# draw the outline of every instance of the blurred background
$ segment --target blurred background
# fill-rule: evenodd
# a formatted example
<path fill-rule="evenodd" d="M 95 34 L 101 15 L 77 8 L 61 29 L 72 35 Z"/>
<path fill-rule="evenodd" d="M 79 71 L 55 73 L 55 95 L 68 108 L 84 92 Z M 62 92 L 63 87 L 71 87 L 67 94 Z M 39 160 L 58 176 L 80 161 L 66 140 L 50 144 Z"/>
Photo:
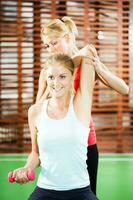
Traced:
<path fill-rule="evenodd" d="M 29 130 L 27 124 L 27 110 L 30 105 L 34 103 L 38 88 L 38 79 L 42 63 L 45 61 L 48 56 L 44 49 L 40 36 L 41 26 L 52 18 L 69 15 L 74 20 L 78 28 L 79 34 L 77 38 L 77 46 L 81 48 L 88 43 L 92 43 L 97 49 L 101 59 L 112 72 L 125 80 L 130 87 L 129 95 L 122 96 L 98 82 L 95 87 L 93 103 L 93 117 L 97 134 L 98 145 L 101 152 L 133 152 L 133 66 L 133 2 L 129 0 L 97 0 L 84 1 L 48 0 L 21 0 L 15 1 L 1 0 L 0 16 L 1 24 L 1 45 L 0 50 L 1 54 L 0 77 L 0 152 L 28 152 L 30 149 L 30 139 Z M 12 148 L 9 149 L 10 144 Z"/>
<path fill-rule="evenodd" d="M 129 94 L 123 96 L 108 88 L 100 82 L 96 84 L 94 92 L 92 115 L 94 121 L 97 137 L 97 143 L 101 158 L 100 159 L 98 186 L 98 192 L 102 200 L 118 200 L 120 199 L 133 200 L 133 192 L 131 192 L 130 187 L 133 188 L 132 180 L 129 185 L 126 197 L 121 198 L 120 196 L 114 197 L 108 197 L 111 185 L 117 182 L 108 183 L 109 188 L 105 190 L 101 186 L 103 179 L 109 177 L 102 174 L 104 167 L 111 166 L 107 160 L 103 162 L 101 161 L 109 155 L 108 159 L 112 158 L 117 160 L 115 155 L 124 160 L 126 157 L 127 165 L 126 172 L 130 173 L 126 182 L 126 187 L 132 175 L 133 167 L 132 168 L 133 160 L 133 0 L 127 0 L 69 0 L 1 0 L 0 5 L 0 95 L 0 161 L 2 169 L 8 165 L 8 171 L 10 167 L 9 160 L 12 164 L 19 156 L 18 165 L 26 159 L 27 153 L 31 150 L 30 139 L 30 135 L 27 120 L 27 111 L 30 105 L 34 104 L 38 88 L 38 80 L 42 64 L 48 56 L 43 46 L 40 35 L 41 26 L 53 18 L 60 18 L 64 16 L 70 16 L 75 22 L 78 28 L 79 34 L 77 38 L 77 45 L 79 49 L 90 42 L 95 46 L 102 61 L 113 73 L 124 79 L 130 88 Z M 7 200 L 9 194 L 0 191 L 0 200 Z M 3 176 L 2 182 L 6 181 L 6 172 Z M 4 188 L 13 187 L 8 184 Z M 116 171 L 112 176 L 116 177 Z M 15 199 L 15 196 L 10 198 L 11 199 Z M 110 168 L 106 168 L 106 172 Z M 122 187 L 125 191 L 125 186 Z M 27 197 L 22 197 L 23 200 Z M 122 171 L 122 177 L 124 171 Z M 104 196 L 105 192 L 107 196 Z M 121 182 L 125 180 L 124 178 Z M 117 188 L 115 184 L 115 189 Z"/>

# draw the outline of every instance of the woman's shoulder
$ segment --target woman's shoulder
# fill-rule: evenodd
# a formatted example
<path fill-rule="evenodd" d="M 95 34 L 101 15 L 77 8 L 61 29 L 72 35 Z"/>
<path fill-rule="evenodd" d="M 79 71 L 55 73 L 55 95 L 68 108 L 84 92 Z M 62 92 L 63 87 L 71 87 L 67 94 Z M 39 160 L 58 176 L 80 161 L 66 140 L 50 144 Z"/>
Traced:
<path fill-rule="evenodd" d="M 30 106 L 28 110 L 28 115 L 31 116 L 35 117 L 41 112 L 43 105 L 44 104 L 46 100 L 45 101 L 36 103 Z"/>

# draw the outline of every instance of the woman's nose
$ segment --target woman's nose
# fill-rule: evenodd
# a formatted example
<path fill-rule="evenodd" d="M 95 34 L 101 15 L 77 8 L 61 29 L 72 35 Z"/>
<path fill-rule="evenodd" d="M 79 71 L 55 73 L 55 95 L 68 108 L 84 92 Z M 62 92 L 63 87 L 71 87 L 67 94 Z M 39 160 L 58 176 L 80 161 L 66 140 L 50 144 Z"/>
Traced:
<path fill-rule="evenodd" d="M 57 89 L 59 87 L 60 83 L 58 79 L 55 79 L 54 81 L 54 85 Z"/>

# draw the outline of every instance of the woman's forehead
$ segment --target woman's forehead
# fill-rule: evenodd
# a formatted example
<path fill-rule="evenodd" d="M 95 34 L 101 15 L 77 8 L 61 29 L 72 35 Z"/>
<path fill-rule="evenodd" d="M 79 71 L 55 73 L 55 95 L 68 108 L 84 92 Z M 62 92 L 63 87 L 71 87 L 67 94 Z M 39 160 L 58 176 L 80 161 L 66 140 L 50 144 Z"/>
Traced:
<path fill-rule="evenodd" d="M 59 39 L 60 38 L 54 35 L 50 36 L 44 36 L 46 35 L 42 36 L 43 39 L 45 43 L 51 43 L 51 42 Z"/>
<path fill-rule="evenodd" d="M 67 73 L 68 73 L 69 70 L 62 65 L 60 64 L 56 64 L 52 66 L 49 66 L 47 70 L 48 73 L 53 73 L 51 74 L 56 73 L 62 74 Z"/>

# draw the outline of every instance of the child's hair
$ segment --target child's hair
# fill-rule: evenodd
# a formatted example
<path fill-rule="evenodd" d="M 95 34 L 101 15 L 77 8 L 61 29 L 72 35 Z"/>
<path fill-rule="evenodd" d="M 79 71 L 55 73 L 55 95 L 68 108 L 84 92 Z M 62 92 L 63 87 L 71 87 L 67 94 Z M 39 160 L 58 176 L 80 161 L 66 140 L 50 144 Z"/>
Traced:
<path fill-rule="evenodd" d="M 41 36 L 45 35 L 46 36 L 53 36 L 55 35 L 57 37 L 61 37 L 65 35 L 66 34 L 68 34 L 70 38 L 72 47 L 73 49 L 72 51 L 74 52 L 78 50 L 76 46 L 76 42 L 75 39 L 78 34 L 78 31 L 76 25 L 72 19 L 69 17 L 65 16 L 61 19 L 53 19 L 48 22 L 48 23 L 43 25 L 41 32 Z"/>
<path fill-rule="evenodd" d="M 46 66 L 47 69 L 49 65 L 50 66 L 54 66 L 55 64 L 56 63 L 57 63 L 68 69 L 71 73 L 73 76 L 74 70 L 74 64 L 72 59 L 68 55 L 62 54 L 55 54 L 51 56 L 47 59 L 46 63 L 45 67 Z"/>

